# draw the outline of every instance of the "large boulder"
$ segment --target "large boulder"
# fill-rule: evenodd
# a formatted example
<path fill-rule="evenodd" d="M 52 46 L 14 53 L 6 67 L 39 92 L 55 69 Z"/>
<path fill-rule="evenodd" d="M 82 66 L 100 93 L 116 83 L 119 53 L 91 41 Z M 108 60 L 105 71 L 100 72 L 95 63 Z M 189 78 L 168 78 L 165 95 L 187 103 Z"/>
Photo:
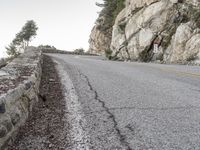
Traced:
<path fill-rule="evenodd" d="M 110 49 L 111 37 L 106 34 L 100 30 L 98 29 L 98 25 L 95 25 L 90 35 L 89 44 L 90 45 L 89 48 L 89 53 L 94 54 L 104 54 L 104 51 Z"/>
<path fill-rule="evenodd" d="M 170 50 L 168 50 L 169 52 L 165 54 L 164 60 L 170 62 L 179 62 L 192 60 L 188 58 L 194 57 L 195 59 L 195 56 L 193 55 L 197 54 L 197 50 L 195 50 L 200 48 L 200 47 L 194 47 L 191 45 L 199 46 L 200 44 L 198 37 L 199 38 L 198 30 L 193 30 L 195 26 L 194 25 L 193 23 L 189 22 L 188 23 L 182 24 L 178 27 L 175 34 L 172 38 L 171 43 L 168 48 Z"/>
<path fill-rule="evenodd" d="M 96 25 L 92 31 L 90 39 L 90 51 L 100 53 L 105 50 L 110 48 L 112 51 L 112 57 L 124 60 L 129 59 L 139 61 L 157 61 L 157 60 L 170 63 L 174 63 L 191 61 L 197 63 L 200 61 L 199 57 L 200 41 L 199 37 L 200 31 L 200 0 L 125 0 L 125 7 L 118 15 L 115 20 L 112 30 L 112 36 L 104 33 L 98 30 L 98 25 Z"/>
<path fill-rule="evenodd" d="M 127 59 L 145 61 L 161 60 L 161 61 L 177 63 L 178 62 L 193 61 L 198 62 L 199 56 L 200 42 L 199 38 L 200 12 L 200 0 L 133 0 L 126 0 L 126 7 L 118 16 L 114 25 L 111 44 L 111 48 L 113 51 L 112 55 L 121 59 Z M 159 36 L 160 42 L 155 45 L 155 41 Z"/>

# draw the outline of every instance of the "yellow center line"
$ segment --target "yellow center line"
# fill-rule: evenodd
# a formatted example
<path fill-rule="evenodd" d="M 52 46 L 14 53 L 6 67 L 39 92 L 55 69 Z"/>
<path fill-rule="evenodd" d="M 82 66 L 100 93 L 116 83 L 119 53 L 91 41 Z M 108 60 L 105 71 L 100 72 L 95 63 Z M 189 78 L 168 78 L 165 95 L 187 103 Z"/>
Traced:
<path fill-rule="evenodd" d="M 178 74 L 178 75 L 191 76 L 195 77 L 200 78 L 200 73 L 188 72 L 182 71 L 178 71 L 174 69 L 168 68 L 162 68 L 155 66 L 150 66 L 143 64 L 135 64 L 133 65 L 142 66 L 140 65 L 153 68 L 156 69 L 158 69 L 164 72 L 170 72 Z"/>
<path fill-rule="evenodd" d="M 179 71 L 172 69 L 166 68 L 168 69 L 164 68 L 166 69 L 162 68 L 157 68 L 165 72 L 173 72 L 180 75 L 184 75 L 196 77 L 200 78 L 200 74 L 196 73 L 187 72 Z"/>

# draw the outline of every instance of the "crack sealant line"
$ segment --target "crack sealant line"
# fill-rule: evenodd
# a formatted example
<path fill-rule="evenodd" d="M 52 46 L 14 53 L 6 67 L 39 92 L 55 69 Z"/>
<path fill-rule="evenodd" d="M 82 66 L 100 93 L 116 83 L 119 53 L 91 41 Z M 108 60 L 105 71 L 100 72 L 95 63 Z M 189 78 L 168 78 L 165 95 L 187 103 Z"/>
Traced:
<path fill-rule="evenodd" d="M 67 71 L 65 71 L 65 70 L 61 63 L 60 63 L 54 59 L 54 63 L 55 62 L 58 64 L 57 69 L 62 83 L 63 89 L 66 105 L 65 117 L 66 119 L 65 121 L 70 123 L 70 130 L 66 128 L 65 130 L 69 130 L 70 134 L 71 144 L 73 144 L 72 146 L 72 150 L 89 150 L 90 141 L 89 134 L 84 130 L 86 127 L 87 122 L 86 121 L 82 112 L 82 110 L 80 102 L 78 101 L 78 97 L 76 93 L 75 89 L 71 80 L 68 75 Z"/>
<path fill-rule="evenodd" d="M 129 143 L 125 140 L 125 136 L 123 135 L 122 134 L 119 128 L 117 127 L 118 125 L 114 115 L 110 112 L 109 108 L 106 107 L 105 102 L 100 99 L 97 93 L 97 91 L 95 91 L 89 81 L 88 77 L 80 72 L 81 71 L 78 71 L 80 75 L 82 75 L 86 80 L 89 87 L 91 91 L 93 91 L 95 95 L 95 99 L 101 103 L 102 105 L 102 106 L 110 116 L 110 117 L 113 121 L 114 125 L 114 129 L 116 130 L 118 137 L 119 135 L 120 141 L 127 149 L 128 150 L 132 150 L 129 145 Z"/>

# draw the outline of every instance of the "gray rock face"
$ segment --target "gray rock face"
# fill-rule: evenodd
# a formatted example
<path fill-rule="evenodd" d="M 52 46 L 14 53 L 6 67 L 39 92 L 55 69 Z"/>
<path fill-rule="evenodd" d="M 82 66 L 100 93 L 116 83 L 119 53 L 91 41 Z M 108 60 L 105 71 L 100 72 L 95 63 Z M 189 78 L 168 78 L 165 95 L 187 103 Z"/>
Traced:
<path fill-rule="evenodd" d="M 4 59 L 0 59 L 0 68 L 1 68 L 6 65 L 6 63 Z"/>
<path fill-rule="evenodd" d="M 159 60 L 174 63 L 188 61 L 194 61 L 198 62 L 199 58 L 200 48 L 200 40 L 199 21 L 198 17 L 200 13 L 199 9 L 200 3 L 198 0 L 190 1 L 168 0 L 126 0 L 126 7 L 119 15 L 117 19 L 113 28 L 111 47 L 113 51 L 113 56 L 118 57 L 121 59 L 127 59 L 145 61 Z M 158 38 L 158 42 L 154 42 L 157 40 Z"/>
<path fill-rule="evenodd" d="M 112 56 L 123 60 L 127 60 L 127 59 L 139 61 L 162 61 L 170 63 L 175 63 L 191 61 L 195 63 L 199 63 L 200 57 L 200 18 L 199 20 L 200 12 L 200 0 L 133 0 L 126 0 L 126 5 L 125 9 L 121 11 L 116 19 L 115 24 L 113 27 L 111 44 L 110 47 L 113 52 Z M 95 40 L 96 41 L 100 40 L 97 37 Z"/>
<path fill-rule="evenodd" d="M 92 54 L 104 54 L 104 51 L 110 49 L 111 38 L 112 32 L 113 31 L 104 32 L 99 29 L 99 28 L 103 22 L 100 24 L 101 23 L 96 23 L 96 24 L 93 28 L 90 35 L 89 44 L 90 44 L 89 48 L 89 52 Z"/>

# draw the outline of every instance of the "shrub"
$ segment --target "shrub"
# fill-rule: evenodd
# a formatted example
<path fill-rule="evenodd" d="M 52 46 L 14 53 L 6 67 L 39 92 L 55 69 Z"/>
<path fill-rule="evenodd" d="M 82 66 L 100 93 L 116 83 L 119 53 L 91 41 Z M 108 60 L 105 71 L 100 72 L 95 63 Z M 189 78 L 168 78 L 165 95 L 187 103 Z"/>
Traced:
<path fill-rule="evenodd" d="M 112 55 L 111 57 L 112 53 L 112 50 L 108 49 L 109 50 L 105 50 L 105 55 L 109 60 L 112 59 Z"/>
<path fill-rule="evenodd" d="M 54 46 L 48 45 L 39 45 L 38 48 L 40 49 L 44 49 L 57 50 Z"/>
<path fill-rule="evenodd" d="M 80 49 L 76 49 L 75 48 L 74 53 L 79 54 L 84 54 L 84 49 L 82 48 L 78 48 Z"/>

